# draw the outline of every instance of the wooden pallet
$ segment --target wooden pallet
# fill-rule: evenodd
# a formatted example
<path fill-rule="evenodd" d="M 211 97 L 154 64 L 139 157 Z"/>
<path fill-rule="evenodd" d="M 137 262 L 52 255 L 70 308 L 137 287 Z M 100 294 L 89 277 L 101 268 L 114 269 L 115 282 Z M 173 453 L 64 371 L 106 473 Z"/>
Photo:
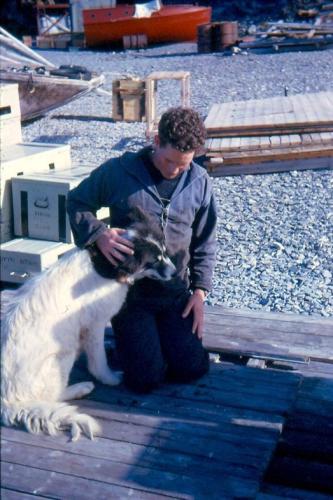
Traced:
<path fill-rule="evenodd" d="M 333 92 L 320 92 L 315 94 L 299 94 L 291 96 L 274 97 L 266 99 L 231 102 L 222 104 L 213 104 L 205 121 L 205 126 L 209 137 L 221 137 L 265 135 L 320 132 L 333 131 Z"/>

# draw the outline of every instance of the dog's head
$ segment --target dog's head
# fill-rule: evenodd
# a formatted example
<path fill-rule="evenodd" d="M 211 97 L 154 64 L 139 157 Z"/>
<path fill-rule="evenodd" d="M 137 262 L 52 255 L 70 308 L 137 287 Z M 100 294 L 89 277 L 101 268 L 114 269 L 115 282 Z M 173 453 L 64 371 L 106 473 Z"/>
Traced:
<path fill-rule="evenodd" d="M 115 268 L 109 263 L 103 255 L 99 252 L 92 256 L 92 261 L 97 272 L 105 277 L 114 278 L 121 282 L 130 284 L 137 280 L 147 277 L 154 279 L 165 281 L 171 279 L 175 273 L 176 269 L 173 263 L 167 255 L 162 231 L 153 219 L 145 214 L 139 209 L 135 209 L 129 216 L 129 224 L 126 232 L 121 236 L 126 238 L 132 242 L 134 246 L 134 254 L 128 257 Z"/>

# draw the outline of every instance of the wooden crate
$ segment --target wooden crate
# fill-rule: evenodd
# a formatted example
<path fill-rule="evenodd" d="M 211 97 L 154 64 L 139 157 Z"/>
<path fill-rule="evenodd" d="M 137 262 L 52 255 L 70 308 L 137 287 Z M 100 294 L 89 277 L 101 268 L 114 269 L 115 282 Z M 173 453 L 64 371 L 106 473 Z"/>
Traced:
<path fill-rule="evenodd" d="M 14 235 L 33 238 L 39 238 L 45 240 L 72 243 L 73 241 L 69 220 L 66 210 L 66 201 L 69 190 L 73 189 L 85 178 L 90 174 L 91 170 L 89 167 L 78 167 L 60 173 L 56 172 L 46 174 L 21 176 L 12 179 L 13 212 L 14 220 Z M 108 219 L 109 215 L 109 207 L 104 207 L 97 212 L 97 218 L 102 219 Z"/>
<path fill-rule="evenodd" d="M 71 164 L 70 151 L 70 145 L 65 145 L 34 143 L 22 143 L 18 144 L 14 144 L 6 148 L 1 149 L 0 203 L 1 236 L 3 241 L 10 239 L 12 234 L 12 200 L 11 179 L 14 177 L 24 175 L 35 172 L 37 173 L 44 172 L 57 171 L 63 169 L 69 168 Z"/>
<path fill-rule="evenodd" d="M 138 78 L 127 78 L 113 81 L 112 88 L 113 93 L 112 100 L 112 116 L 115 121 L 127 121 L 131 122 L 140 121 L 144 121 L 146 112 L 145 107 L 145 97 L 146 85 L 145 81 Z"/>
<path fill-rule="evenodd" d="M 197 44 L 199 53 L 217 52 L 222 51 L 234 45 L 238 39 L 238 22 L 221 21 L 223 22 L 218 22 L 210 23 L 198 26 L 197 33 Z"/>
<path fill-rule="evenodd" d="M 177 80 L 180 84 L 180 105 L 184 107 L 189 107 L 190 103 L 190 72 L 182 71 L 163 71 L 159 72 L 152 72 L 146 79 L 146 117 L 147 123 L 146 136 L 149 140 L 156 134 L 158 126 L 159 118 L 157 115 L 157 102 L 158 81 L 163 80 Z"/>
<path fill-rule="evenodd" d="M 54 41 L 54 37 L 50 36 L 37 36 L 36 39 L 36 44 L 37 48 L 42 49 L 50 49 L 55 47 Z"/>
<path fill-rule="evenodd" d="M 22 141 L 21 122 L 20 102 L 19 101 L 18 84 L 0 84 L 0 143 L 2 149 L 14 144 Z"/>
<path fill-rule="evenodd" d="M 67 252 L 72 249 L 74 245 L 64 243 L 35 240 L 22 238 L 18 238 L 7 242 L 0 245 L 1 271 L 1 278 L 3 282 L 18 283 L 23 283 L 28 279 L 33 276 L 48 268 Z"/>
<path fill-rule="evenodd" d="M 208 24 L 199 25 L 197 28 L 197 44 L 198 52 L 201 53 L 209 53 L 213 51 L 212 36 L 212 23 L 208 23 Z"/>
<path fill-rule="evenodd" d="M 213 24 L 212 31 L 212 45 L 214 51 L 222 51 L 232 46 L 237 42 L 238 38 L 238 22 L 219 22 Z"/>

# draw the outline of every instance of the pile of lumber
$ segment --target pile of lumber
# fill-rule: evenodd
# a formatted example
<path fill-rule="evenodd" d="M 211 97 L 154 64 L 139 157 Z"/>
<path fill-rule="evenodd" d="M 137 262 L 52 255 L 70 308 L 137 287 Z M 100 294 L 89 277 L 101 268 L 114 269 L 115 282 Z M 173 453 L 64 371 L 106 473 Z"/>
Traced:
<path fill-rule="evenodd" d="M 212 175 L 236 175 L 246 173 L 261 173 L 285 171 L 298 169 L 333 168 L 333 92 L 320 92 L 313 94 L 299 94 L 291 96 L 274 97 L 268 99 L 231 102 L 223 104 L 213 104 L 204 123 L 207 131 L 206 153 L 207 159 L 205 166 Z"/>
<path fill-rule="evenodd" d="M 305 18 L 315 18 L 317 24 L 328 23 L 333 22 L 333 2 L 327 2 L 318 0 L 313 2 L 309 1 L 299 3 L 297 12 L 298 16 Z"/>
<path fill-rule="evenodd" d="M 293 48 L 298 50 L 301 49 L 322 49 L 331 47 L 333 44 L 333 24 L 326 22 L 322 14 L 316 18 L 314 23 L 305 22 L 295 23 L 279 22 L 275 23 L 271 22 L 264 23 L 262 26 L 262 31 L 257 32 L 254 38 L 246 38 L 238 45 L 242 49 L 266 49 L 281 50 L 285 49 L 289 50 Z"/>

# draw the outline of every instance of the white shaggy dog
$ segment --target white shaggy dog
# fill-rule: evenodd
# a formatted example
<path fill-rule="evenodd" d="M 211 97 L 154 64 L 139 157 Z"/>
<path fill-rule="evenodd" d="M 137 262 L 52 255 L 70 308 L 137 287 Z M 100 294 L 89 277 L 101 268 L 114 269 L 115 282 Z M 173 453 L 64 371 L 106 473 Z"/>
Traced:
<path fill-rule="evenodd" d="M 134 256 L 128 257 L 124 263 L 115 269 L 97 250 L 92 254 L 87 250 L 76 250 L 63 258 L 45 272 L 29 281 L 13 293 L 5 309 L 2 327 L 1 380 L 1 418 L 5 425 L 25 425 L 28 431 L 35 433 L 41 431 L 53 435 L 60 429 L 70 429 L 74 441 L 82 432 L 92 438 L 99 430 L 98 424 L 92 417 L 77 412 L 77 408 L 63 402 L 83 397 L 93 390 L 94 384 L 89 381 L 68 386 L 68 379 L 75 360 L 82 351 L 86 352 L 89 372 L 103 384 L 116 385 L 121 382 L 121 373 L 112 371 L 108 366 L 104 346 L 104 332 L 106 324 L 119 310 L 125 300 L 130 282 L 146 276 L 166 280 L 171 278 L 176 268 L 165 254 L 160 232 L 143 220 L 133 224 L 127 233 L 134 244 Z"/>

